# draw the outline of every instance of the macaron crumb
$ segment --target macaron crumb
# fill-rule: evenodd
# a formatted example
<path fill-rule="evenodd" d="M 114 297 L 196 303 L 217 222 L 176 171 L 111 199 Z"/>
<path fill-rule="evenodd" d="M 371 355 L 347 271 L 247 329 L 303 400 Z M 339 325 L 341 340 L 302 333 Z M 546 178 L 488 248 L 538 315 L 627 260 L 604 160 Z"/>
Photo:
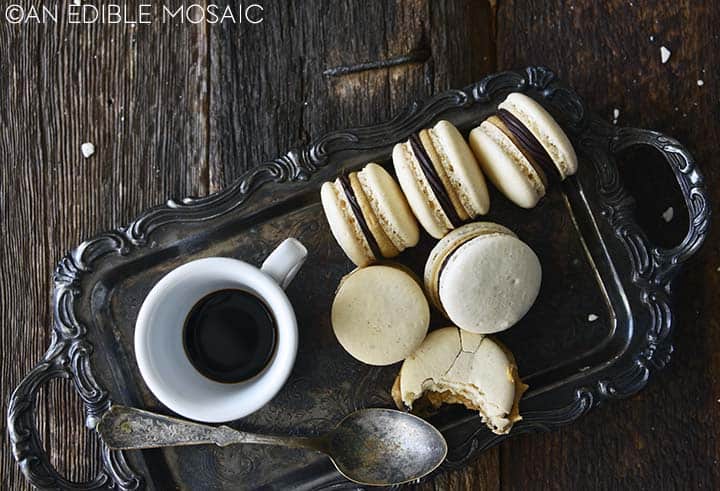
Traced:
<path fill-rule="evenodd" d="M 619 117 L 620 113 L 620 109 L 616 108 L 614 108 L 613 111 L 613 124 L 617 124 Z"/>
<path fill-rule="evenodd" d="M 592 313 L 588 315 L 587 319 L 589 322 L 593 322 L 597 321 L 599 317 L 595 314 L 592 314 Z"/>
<path fill-rule="evenodd" d="M 660 46 L 661 63 L 663 64 L 667 63 L 671 55 L 672 54 L 670 50 L 664 46 Z"/>
<path fill-rule="evenodd" d="M 666 223 L 668 223 L 673 220 L 674 214 L 674 209 L 673 207 L 669 207 L 662 213 L 662 217 Z"/>
<path fill-rule="evenodd" d="M 95 152 L 95 147 L 93 143 L 88 142 L 81 144 L 81 152 L 84 157 L 87 158 L 91 157 Z"/>
<path fill-rule="evenodd" d="M 697 80 L 697 85 L 701 87 L 702 86 L 704 85 L 704 80 L 700 79 Z"/>

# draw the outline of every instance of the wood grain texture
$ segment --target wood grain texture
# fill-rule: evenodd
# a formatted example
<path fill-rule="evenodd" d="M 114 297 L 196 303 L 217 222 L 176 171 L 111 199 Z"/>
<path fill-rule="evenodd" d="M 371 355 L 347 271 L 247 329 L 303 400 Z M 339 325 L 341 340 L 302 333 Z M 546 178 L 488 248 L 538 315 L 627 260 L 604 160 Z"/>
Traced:
<path fill-rule="evenodd" d="M 706 176 L 715 203 L 720 197 L 720 171 L 713 164 L 714 148 L 720 134 L 717 72 L 719 7 L 709 2 L 622 2 L 502 0 L 495 11 L 477 0 L 313 1 L 266 3 L 265 22 L 257 27 L 154 24 L 143 26 L 13 26 L 0 21 L 0 239 L 0 352 L 14 354 L 2 360 L 0 378 L 3 416 L 9 392 L 45 351 L 49 341 L 51 269 L 65 251 L 102 230 L 121 225 L 143 209 L 173 196 L 200 195 L 222 188 L 252 166 L 333 129 L 370 124 L 389 119 L 411 101 L 447 88 L 463 86 L 494 70 L 537 64 L 552 66 L 585 97 L 590 107 L 611 120 L 614 107 L 620 110 L 619 124 L 658 129 L 678 138 L 694 152 Z M 720 449 L 716 436 L 720 423 L 720 306 L 720 252 L 718 230 L 712 228 L 710 239 L 678 286 L 679 327 L 675 340 L 677 349 L 669 368 L 639 396 L 602 407 L 561 432 L 521 436 L 487 452 L 467 469 L 440 475 L 418 489 L 637 489 L 720 488 Z M 82 409 L 63 381 L 50 384 L 41 397 L 39 425 L 57 466 L 74 479 L 87 479 L 96 469 L 83 457 L 98 447 L 82 426 Z M 8 447 L 4 417 L 0 478 L 1 489 L 27 488 Z M 324 74 L 329 69 L 391 60 L 411 56 L 410 62 L 337 76 Z M 89 160 L 80 156 L 80 144 L 91 140 L 98 150 Z M 673 51 L 668 64 L 660 63 L 661 44 Z"/>
<path fill-rule="evenodd" d="M 207 84 L 204 57 L 207 35 L 196 29 L 154 23 L 150 25 L 69 25 L 65 23 L 38 25 L 11 25 L 3 21 L 0 25 L 0 122 L 0 218 L 3 249 L 0 259 L 0 352 L 13 354 L 3 360 L 0 381 L 2 415 L 6 415 L 8 394 L 39 359 L 49 344 L 51 274 L 55 264 L 70 248 L 106 229 L 122 225 L 142 210 L 169 197 L 203 193 L 207 190 L 207 110 L 201 103 Z M 77 481 L 94 476 L 97 461 L 84 456 L 98 452 L 94 437 L 87 435 L 81 405 L 64 382 L 50 384 L 39 399 L 39 428 L 56 466 Z M 27 487 L 8 447 L 6 421 L 2 417 L 1 489 L 18 489 Z M 82 142 L 93 142 L 97 152 L 87 160 L 79 152 Z"/>
<path fill-rule="evenodd" d="M 720 136 L 717 67 L 720 44 L 715 26 L 720 22 L 719 5 L 708 2 L 628 2 L 502 1 L 498 13 L 498 64 L 500 69 L 542 63 L 552 67 L 587 100 L 587 105 L 611 121 L 614 107 L 620 111 L 618 124 L 659 130 L 679 139 L 694 154 L 707 180 L 712 204 L 720 201 L 720 172 L 716 164 L 716 142 Z M 678 326 L 675 336 L 675 352 L 668 368 L 636 397 L 606 405 L 561 431 L 550 434 L 521 436 L 502 445 L 502 488 L 515 489 L 716 489 L 720 488 L 720 448 L 716 437 L 720 423 L 720 356 L 720 303 L 716 300 L 720 289 L 720 255 L 717 217 L 707 242 L 676 285 Z M 639 198 L 657 203 L 658 210 L 666 209 L 668 194 L 659 189 Z M 666 65 L 661 62 L 660 47 L 665 45 L 672 53 Z"/>

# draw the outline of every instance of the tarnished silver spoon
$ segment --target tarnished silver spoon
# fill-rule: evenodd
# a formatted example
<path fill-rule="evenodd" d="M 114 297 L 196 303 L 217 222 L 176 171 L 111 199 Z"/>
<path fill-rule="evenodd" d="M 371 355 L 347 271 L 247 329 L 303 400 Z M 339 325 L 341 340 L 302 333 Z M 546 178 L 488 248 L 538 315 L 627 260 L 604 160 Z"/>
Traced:
<path fill-rule="evenodd" d="M 429 423 L 413 415 L 390 409 L 365 409 L 354 412 L 346 417 L 331 431 L 321 436 L 310 438 L 253 434 L 235 430 L 227 426 L 210 426 L 161 415 L 133 408 L 114 405 L 106 412 L 96 428 L 110 449 L 139 449 L 202 444 L 215 444 L 222 447 L 235 444 L 255 444 L 274 445 L 315 450 L 327 455 L 340 473 L 348 479 L 360 484 L 383 486 L 404 483 L 418 479 L 432 472 L 443 462 L 447 453 L 447 444 L 442 434 Z"/>

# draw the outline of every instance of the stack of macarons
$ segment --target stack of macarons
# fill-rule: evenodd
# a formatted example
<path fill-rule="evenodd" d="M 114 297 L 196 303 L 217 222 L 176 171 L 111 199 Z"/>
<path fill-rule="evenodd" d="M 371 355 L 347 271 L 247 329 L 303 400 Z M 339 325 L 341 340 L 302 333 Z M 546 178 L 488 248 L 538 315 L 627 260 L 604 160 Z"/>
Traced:
<path fill-rule="evenodd" d="M 372 162 L 359 172 L 351 172 L 323 185 L 321 192 L 322 204 L 333 234 L 349 258 L 359 267 L 397 256 L 404 249 L 415 246 L 419 239 L 418 222 L 433 238 L 440 239 L 465 223 L 488 213 L 490 202 L 485 176 L 511 201 L 523 208 L 533 208 L 553 185 L 576 173 L 578 165 L 576 153 L 566 134 L 549 113 L 535 100 L 521 93 L 511 93 L 498 106 L 497 111 L 469 133 L 469 144 L 453 124 L 443 120 L 410 136 L 407 141 L 396 144 L 392 153 L 393 166 L 399 185 L 385 169 Z"/>
<path fill-rule="evenodd" d="M 483 421 L 495 434 L 507 434 L 515 422 L 520 421 L 519 401 L 527 386 L 520 379 L 514 357 L 503 344 L 489 336 L 471 333 L 451 326 L 435 330 L 428 335 L 418 349 L 405 360 L 395 380 L 391 393 L 397 407 L 424 410 L 417 403 L 427 402 L 435 408 L 443 404 L 463 404 L 469 409 L 478 411 Z"/>
<path fill-rule="evenodd" d="M 533 250 L 509 229 L 493 222 L 473 222 L 489 212 L 490 202 L 485 176 L 510 200 L 523 208 L 533 208 L 552 185 L 577 172 L 577 156 L 565 133 L 542 106 L 528 96 L 513 92 L 499 105 L 497 111 L 469 133 L 469 144 L 454 125 L 443 120 L 395 145 L 392 156 L 397 182 L 385 168 L 371 162 L 359 171 L 342 175 L 321 187 L 321 201 L 334 238 L 358 268 L 342 278 L 331 309 L 331 323 L 338 342 L 352 356 L 363 363 L 381 366 L 404 361 L 393 392 L 398 405 L 411 407 L 422 395 L 434 405 L 457 402 L 479 412 L 489 427 L 497 433 L 506 433 L 519 418 L 517 403 L 526 387 L 519 379 L 512 352 L 487 335 L 508 329 L 524 317 L 538 296 L 542 274 L 540 262 Z M 386 261 L 418 243 L 420 236 L 418 222 L 429 235 L 439 240 L 426 262 L 423 282 L 404 266 Z M 430 302 L 454 325 L 428 334 L 430 319 Z"/>

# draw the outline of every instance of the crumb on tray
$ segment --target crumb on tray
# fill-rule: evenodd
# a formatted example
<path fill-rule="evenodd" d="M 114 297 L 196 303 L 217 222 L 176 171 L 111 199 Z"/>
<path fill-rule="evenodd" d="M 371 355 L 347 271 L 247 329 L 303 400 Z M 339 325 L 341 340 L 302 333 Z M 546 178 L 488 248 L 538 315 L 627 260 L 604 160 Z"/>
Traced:
<path fill-rule="evenodd" d="M 674 209 L 673 207 L 669 207 L 662 213 L 662 217 L 666 223 L 668 223 L 673 219 L 674 215 Z"/>
<path fill-rule="evenodd" d="M 95 147 L 93 143 L 88 142 L 81 144 L 81 150 L 82 154 L 85 158 L 89 158 L 91 156 L 95 153 Z"/>
<path fill-rule="evenodd" d="M 666 64 L 669 59 L 671 55 L 671 51 L 667 48 L 665 46 L 661 46 L 660 51 L 661 59 L 661 63 Z"/>

